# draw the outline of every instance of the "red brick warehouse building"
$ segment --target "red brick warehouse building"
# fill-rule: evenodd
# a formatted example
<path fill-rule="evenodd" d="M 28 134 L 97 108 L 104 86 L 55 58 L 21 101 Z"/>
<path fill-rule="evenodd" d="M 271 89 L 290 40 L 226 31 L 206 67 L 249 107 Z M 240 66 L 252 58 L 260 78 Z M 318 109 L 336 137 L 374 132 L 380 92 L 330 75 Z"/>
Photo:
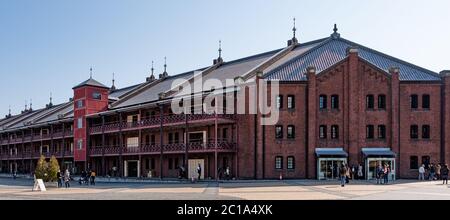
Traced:
<path fill-rule="evenodd" d="M 233 177 L 243 179 L 296 178 L 332 179 L 337 177 L 336 167 L 343 163 L 363 166 L 365 178 L 370 179 L 374 177 L 375 166 L 380 162 L 390 164 L 396 178 L 416 178 L 420 164 L 444 163 L 450 160 L 450 71 L 444 71 L 438 74 L 342 38 L 335 28 L 331 36 L 310 42 L 300 42 L 294 37 L 288 41 L 287 47 L 228 62 L 224 62 L 220 54 L 211 66 L 170 76 L 165 69 L 157 80 L 152 67 L 151 75 L 143 83 L 120 89 L 106 86 L 91 78 L 73 88 L 74 96 L 69 102 L 55 105 L 50 102 L 45 108 L 35 110 L 30 107 L 17 115 L 8 115 L 0 121 L 0 162 L 1 172 L 32 172 L 40 155 L 56 156 L 63 167 L 77 173 L 83 169 L 95 169 L 99 175 L 114 175 L 126 177 L 177 178 L 180 165 L 187 168 L 189 177 L 195 175 L 198 164 L 202 167 L 202 178 L 215 178 L 219 175 L 217 171 L 229 167 Z M 212 94 L 231 98 L 235 103 L 225 101 L 215 107 L 227 109 L 231 105 L 238 106 L 237 94 L 263 82 L 275 83 L 279 81 L 280 93 L 276 98 L 276 106 L 279 110 L 279 121 L 274 125 L 262 125 L 263 118 L 261 114 L 239 114 L 232 112 L 217 114 L 204 111 L 203 105 L 194 105 L 192 109 L 199 109 L 201 114 L 175 114 L 170 106 L 173 100 L 183 101 Z M 177 100 L 177 94 L 183 89 L 183 85 L 173 88 L 173 84 L 182 78 L 192 83 L 194 76 L 202 76 L 203 80 L 214 79 L 225 85 L 226 79 L 232 79 L 235 84 L 203 91 L 194 91 L 183 99 Z M 249 109 L 252 104 L 247 95 L 246 104 Z"/>

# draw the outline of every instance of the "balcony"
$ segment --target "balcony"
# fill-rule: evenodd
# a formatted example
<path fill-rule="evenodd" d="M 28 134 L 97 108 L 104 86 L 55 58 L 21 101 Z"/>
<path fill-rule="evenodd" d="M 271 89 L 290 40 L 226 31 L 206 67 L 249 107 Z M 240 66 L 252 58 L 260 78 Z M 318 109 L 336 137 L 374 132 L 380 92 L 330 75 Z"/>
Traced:
<path fill-rule="evenodd" d="M 53 138 L 51 134 L 44 134 L 42 135 L 38 134 L 32 135 L 34 136 L 28 135 L 21 137 L 11 138 L 9 142 L 8 141 L 7 139 L 4 139 L 0 141 L 0 145 L 16 144 L 27 143 L 31 142 L 32 141 L 38 141 L 54 139 L 60 139 L 64 136 L 66 138 L 74 137 L 73 136 L 73 131 L 66 131 L 64 134 L 62 131 L 58 131 L 54 133 L 53 134 Z"/>
<path fill-rule="evenodd" d="M 100 147 L 102 146 L 92 147 L 89 151 L 89 155 L 93 157 L 105 155 L 106 156 L 129 155 L 136 155 L 157 154 L 161 153 L 161 144 L 156 144 L 154 145 L 142 145 L 142 147 L 128 147 L 112 146 Z M 205 143 L 201 142 L 188 143 L 188 153 L 204 153 L 215 152 L 215 141 L 209 141 Z M 163 145 L 163 154 L 185 153 L 185 143 L 180 143 L 178 144 L 169 144 Z M 235 152 L 237 144 L 232 142 L 224 141 L 217 141 L 217 152 Z"/>
<path fill-rule="evenodd" d="M 140 129 L 155 128 L 159 127 L 161 123 L 161 118 L 157 117 L 143 119 L 139 121 L 133 122 L 113 122 L 105 124 L 104 126 L 100 125 L 96 125 L 92 126 L 89 130 L 90 134 L 100 134 L 104 130 L 105 133 L 117 132 L 117 131 L 121 130 L 125 131 L 130 130 Z M 182 114 L 173 114 L 171 115 L 167 115 L 162 118 L 163 126 L 168 126 L 183 125 L 186 121 L 186 115 Z M 190 124 L 195 123 L 210 122 L 215 120 L 216 116 L 215 114 L 205 114 L 193 114 L 187 115 L 187 120 Z M 227 123 L 234 122 L 235 118 L 235 115 L 225 114 L 218 114 L 217 117 L 220 123 Z"/>

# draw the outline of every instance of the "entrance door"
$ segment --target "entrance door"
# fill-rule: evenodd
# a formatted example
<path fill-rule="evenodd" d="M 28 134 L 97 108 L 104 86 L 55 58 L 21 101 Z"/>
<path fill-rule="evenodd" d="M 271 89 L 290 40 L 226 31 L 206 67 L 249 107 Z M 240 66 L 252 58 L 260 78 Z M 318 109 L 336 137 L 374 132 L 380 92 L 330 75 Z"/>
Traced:
<path fill-rule="evenodd" d="M 128 161 L 128 177 L 138 177 L 138 162 L 136 161 Z"/>
<path fill-rule="evenodd" d="M 329 180 L 338 179 L 339 177 L 339 168 L 342 164 L 346 164 L 347 160 L 346 158 L 319 158 L 318 161 L 318 173 L 317 175 L 318 179 L 323 180 Z"/>
<path fill-rule="evenodd" d="M 367 180 L 376 179 L 376 169 L 379 164 L 380 164 L 384 167 L 385 164 L 389 165 L 391 172 L 389 176 L 389 180 L 395 180 L 395 158 L 367 158 L 366 160 Z"/>
<path fill-rule="evenodd" d="M 201 174 L 200 179 L 204 179 L 205 166 L 204 165 L 204 159 L 192 159 L 188 161 L 188 175 L 190 179 L 194 178 L 197 179 L 198 177 L 197 168 L 200 163 L 201 169 Z"/>

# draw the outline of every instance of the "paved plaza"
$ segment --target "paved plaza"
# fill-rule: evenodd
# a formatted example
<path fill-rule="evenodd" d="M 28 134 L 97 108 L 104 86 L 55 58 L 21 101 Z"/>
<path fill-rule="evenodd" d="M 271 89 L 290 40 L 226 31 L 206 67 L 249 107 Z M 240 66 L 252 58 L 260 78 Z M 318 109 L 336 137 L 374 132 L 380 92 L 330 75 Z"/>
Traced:
<path fill-rule="evenodd" d="M 254 181 L 214 182 L 186 183 L 177 182 L 167 183 L 98 183 L 94 186 L 81 186 L 76 182 L 71 183 L 72 187 L 68 189 L 51 187 L 45 192 L 32 192 L 33 180 L 23 179 L 0 178 L 0 200 L 42 200 L 144 200 L 260 200 L 399 200 L 450 200 L 450 188 L 439 181 L 430 181 L 420 182 L 409 180 L 400 180 L 388 185 L 377 185 L 372 182 L 362 181 L 353 181 L 344 188 L 339 186 L 337 181 L 294 180 L 274 181 Z"/>

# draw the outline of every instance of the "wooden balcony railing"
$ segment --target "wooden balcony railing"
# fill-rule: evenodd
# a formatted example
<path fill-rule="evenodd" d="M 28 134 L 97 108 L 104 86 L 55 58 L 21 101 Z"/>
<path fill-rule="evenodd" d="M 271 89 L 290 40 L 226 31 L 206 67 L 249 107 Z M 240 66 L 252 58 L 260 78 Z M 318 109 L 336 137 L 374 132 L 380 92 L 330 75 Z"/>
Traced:
<path fill-rule="evenodd" d="M 100 125 L 96 125 L 92 126 L 89 130 L 91 134 L 96 134 L 100 133 L 104 130 L 106 132 L 114 132 L 120 130 L 118 129 L 126 130 L 142 128 L 150 127 L 155 126 L 159 126 L 161 122 L 161 118 L 157 116 L 152 118 L 145 118 L 139 121 L 133 122 L 111 122 L 104 125 L 104 126 Z M 163 125 L 169 125 L 179 123 L 184 123 L 186 119 L 184 114 L 174 114 L 172 115 L 167 115 L 163 117 Z M 214 114 L 209 114 L 203 113 L 205 114 L 193 114 L 187 115 L 187 119 L 190 123 L 198 121 L 215 119 L 216 115 Z M 235 120 L 235 115 L 220 114 L 216 116 L 222 119 Z"/>
<path fill-rule="evenodd" d="M 100 156 L 104 155 L 108 156 L 113 155 L 118 155 L 122 152 L 122 155 L 133 155 L 153 153 L 157 154 L 161 152 L 161 147 L 158 143 L 154 145 L 142 145 L 142 147 L 130 147 L 122 146 L 124 147 L 116 146 L 105 146 L 104 148 L 100 146 L 93 147 L 89 150 L 90 156 Z M 216 150 L 215 146 L 215 142 L 195 142 L 188 144 L 188 152 L 194 152 L 198 153 L 207 152 L 213 152 Z M 163 153 L 184 153 L 185 149 L 185 143 L 178 143 L 176 144 L 167 144 L 163 145 Z M 232 142 L 224 141 L 217 141 L 217 151 L 235 151 L 237 144 Z"/>

